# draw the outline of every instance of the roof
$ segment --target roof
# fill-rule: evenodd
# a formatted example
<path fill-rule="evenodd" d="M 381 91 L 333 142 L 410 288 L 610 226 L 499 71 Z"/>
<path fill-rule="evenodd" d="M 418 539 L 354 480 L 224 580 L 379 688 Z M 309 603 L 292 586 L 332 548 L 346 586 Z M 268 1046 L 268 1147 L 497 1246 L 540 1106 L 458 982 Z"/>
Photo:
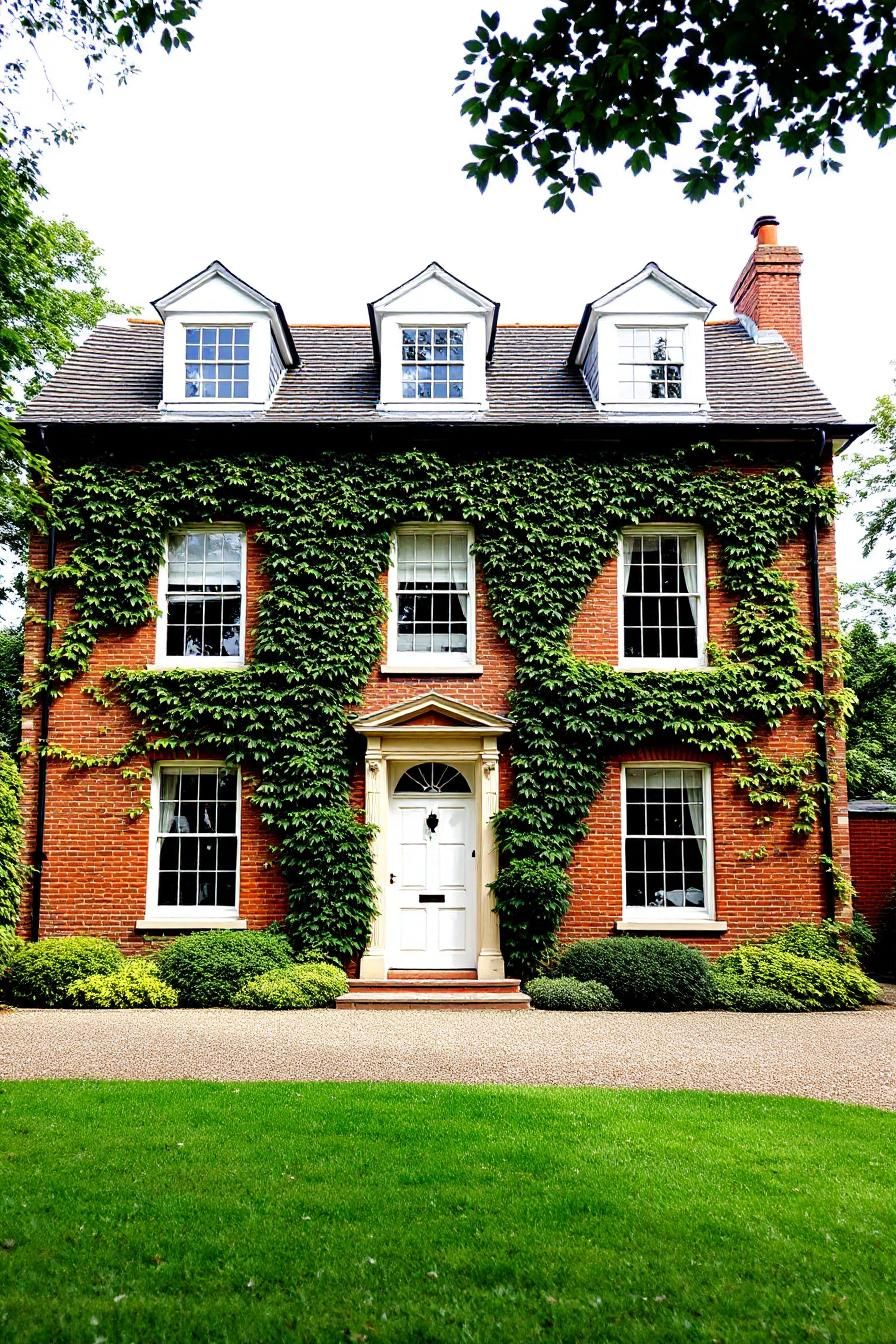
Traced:
<path fill-rule="evenodd" d="M 22 413 L 22 422 L 88 424 L 171 421 L 158 407 L 162 392 L 162 325 L 133 320 L 124 325 L 101 324 L 53 376 Z M 835 426 L 845 423 L 783 342 L 755 344 L 738 321 L 706 325 L 707 424 Z M 567 361 L 575 328 L 571 326 L 499 326 L 487 381 L 488 409 L 471 418 L 494 424 L 592 424 L 621 422 L 595 409 L 579 369 L 569 367 Z M 376 423 L 386 418 L 377 411 L 378 373 L 367 326 L 292 326 L 291 332 L 304 357 L 300 366 L 286 370 L 271 407 L 252 418 L 267 423 Z"/>
<path fill-rule="evenodd" d="M 865 815 L 896 816 L 896 804 L 881 800 L 871 799 L 869 800 L 850 800 L 848 806 L 848 813 L 855 815 Z"/>

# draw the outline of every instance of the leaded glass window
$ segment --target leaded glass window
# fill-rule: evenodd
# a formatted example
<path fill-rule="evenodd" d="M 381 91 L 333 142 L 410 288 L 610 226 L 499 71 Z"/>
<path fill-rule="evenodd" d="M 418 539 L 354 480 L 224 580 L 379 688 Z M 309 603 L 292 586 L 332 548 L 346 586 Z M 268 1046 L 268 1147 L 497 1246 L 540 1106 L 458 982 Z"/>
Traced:
<path fill-rule="evenodd" d="M 158 849 L 157 903 L 160 907 L 236 909 L 237 900 L 239 813 L 238 772 L 225 767 L 184 765 L 160 767 L 157 843 Z"/>
<path fill-rule="evenodd" d="M 238 658 L 242 655 L 243 559 L 244 534 L 235 530 L 195 530 L 169 536 L 166 575 L 165 609 L 166 613 L 165 650 L 167 657 Z"/>
<path fill-rule="evenodd" d="M 705 912 L 707 907 L 707 851 L 706 802 L 707 772 L 702 767 L 625 767 L 624 776 L 625 880 L 625 904 L 638 910 L 656 909 Z"/>
<path fill-rule="evenodd" d="M 249 396 L 249 326 L 191 326 L 186 328 L 185 396 L 189 399 L 243 399 Z"/>
<path fill-rule="evenodd" d="M 467 654 L 469 642 L 470 574 L 469 541 L 467 530 L 444 530 L 434 531 L 400 531 L 397 537 L 396 572 L 396 649 L 399 654 L 415 653 L 434 654 Z"/>
<path fill-rule="evenodd" d="M 459 399 L 463 397 L 464 328 L 430 327 L 403 327 L 402 332 L 402 398 L 407 399 Z"/>
<path fill-rule="evenodd" d="M 618 329 L 619 349 L 619 372 L 620 394 L 622 399 L 640 402 L 662 399 L 681 399 L 683 363 L 683 328 L 633 327 Z"/>
<path fill-rule="evenodd" d="M 622 653 L 624 659 L 695 661 L 702 656 L 701 640 L 703 589 L 702 556 L 696 533 L 677 533 L 673 531 L 654 530 L 622 535 Z"/>

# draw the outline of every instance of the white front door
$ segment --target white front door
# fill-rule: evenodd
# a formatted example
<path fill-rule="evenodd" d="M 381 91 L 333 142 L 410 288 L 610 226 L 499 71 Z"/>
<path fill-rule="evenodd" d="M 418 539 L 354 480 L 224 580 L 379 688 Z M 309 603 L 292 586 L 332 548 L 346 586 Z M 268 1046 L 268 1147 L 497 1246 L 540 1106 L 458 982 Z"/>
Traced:
<path fill-rule="evenodd" d="M 467 796 L 419 795 L 392 798 L 390 822 L 390 869 L 386 903 L 387 967 L 423 969 L 475 968 L 477 959 L 473 798 Z"/>

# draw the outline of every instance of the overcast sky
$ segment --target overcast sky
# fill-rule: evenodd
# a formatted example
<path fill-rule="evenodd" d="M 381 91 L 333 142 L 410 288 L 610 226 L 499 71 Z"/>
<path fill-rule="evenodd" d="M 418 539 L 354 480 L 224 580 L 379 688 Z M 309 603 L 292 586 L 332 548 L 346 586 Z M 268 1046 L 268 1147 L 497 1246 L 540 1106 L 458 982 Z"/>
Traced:
<path fill-rule="evenodd" d="M 839 176 L 791 175 L 795 161 L 769 154 L 744 208 L 729 193 L 696 206 L 687 204 L 664 166 L 635 180 L 622 172 L 621 158 L 597 167 L 605 188 L 557 218 L 542 209 L 542 190 L 529 180 L 493 184 L 483 197 L 461 174 L 472 135 L 452 91 L 465 40 L 475 27 L 481 5 L 467 0 L 438 5 L 385 0 L 344 0 L 337 6 L 293 0 L 204 0 L 191 53 L 147 52 L 140 73 L 124 88 L 78 95 L 76 111 L 85 128 L 77 144 L 48 153 L 43 168 L 50 212 L 71 215 L 104 250 L 110 290 L 122 301 L 143 306 L 215 257 L 284 305 L 290 321 L 366 321 L 365 303 L 407 278 L 433 258 L 501 303 L 503 321 L 577 322 L 584 304 L 652 260 L 719 304 L 713 317 L 730 316 L 728 294 L 751 247 L 750 227 L 760 212 L 779 215 L 781 241 L 800 245 L 805 257 L 802 294 L 806 367 L 849 420 L 866 420 L 877 395 L 891 389 L 896 346 L 892 333 L 896 278 L 892 257 L 895 145 L 878 151 L 859 132 L 849 138 L 846 164 Z M 841 572 L 846 579 L 868 572 L 859 555 L 856 528 L 847 520 L 841 530 Z M 501 9 L 506 24 L 521 28 L 539 7 L 516 0 Z"/>

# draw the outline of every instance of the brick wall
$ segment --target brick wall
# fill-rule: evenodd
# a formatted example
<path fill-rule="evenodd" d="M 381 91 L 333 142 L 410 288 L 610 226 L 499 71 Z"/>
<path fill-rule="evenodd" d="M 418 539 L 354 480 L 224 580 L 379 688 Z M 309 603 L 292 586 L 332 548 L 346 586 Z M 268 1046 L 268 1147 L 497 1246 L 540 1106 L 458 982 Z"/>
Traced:
<path fill-rule="evenodd" d="M 869 813 L 850 813 L 849 822 L 850 845 L 852 856 L 852 877 L 856 892 L 856 908 L 876 930 L 879 926 L 883 909 L 896 889 L 896 812 Z"/>
<path fill-rule="evenodd" d="M 803 258 L 799 248 L 775 243 L 770 245 L 760 241 L 746 263 L 731 293 L 731 300 L 736 314 L 748 316 L 760 330 L 775 330 L 781 335 L 802 364 L 803 354 L 799 282 Z"/>
<path fill-rule="evenodd" d="M 64 761 L 49 762 L 42 925 L 42 934 L 88 932 L 112 937 L 130 951 L 144 946 L 133 925 L 145 915 L 149 822 L 145 812 L 134 822 L 124 817 L 136 798 L 116 769 L 75 771 Z M 726 762 L 712 761 L 716 913 L 730 925 L 726 938 L 713 940 L 710 951 L 797 918 L 815 918 L 824 914 L 824 891 L 819 864 L 820 840 L 817 832 L 803 842 L 792 839 L 786 812 L 762 832 L 755 825 L 756 812 L 734 785 L 734 768 Z M 609 762 L 606 788 L 590 810 L 588 836 L 577 848 L 572 868 L 574 896 L 562 937 L 607 934 L 621 914 L 620 758 Z M 155 628 L 152 622 L 132 634 L 104 635 L 95 649 L 88 675 L 66 689 L 52 709 L 50 737 L 52 743 L 83 753 L 107 753 L 127 741 L 137 726 L 123 708 L 101 709 L 83 691 L 112 667 L 151 665 L 155 651 Z M 481 675 L 409 676 L 373 670 L 359 709 L 374 711 L 431 689 L 495 713 L 506 714 L 514 672 L 513 658 L 490 614 L 487 590 L 479 575 L 477 587 L 477 659 L 484 669 Z M 270 854 L 272 841 L 250 800 L 252 777 L 244 775 L 240 915 L 259 928 L 285 912 L 285 888 Z M 581 656 L 616 661 L 616 562 L 611 560 L 590 587 L 572 634 L 573 649 Z M 849 855 L 842 743 L 830 743 L 836 774 L 834 832 L 839 861 L 847 868 Z M 825 628 L 836 626 L 836 584 L 833 531 L 826 530 L 821 537 L 821 572 Z M 785 574 L 796 582 L 803 619 L 809 624 L 809 591 L 804 540 L 798 538 L 784 547 L 781 563 Z M 811 724 L 792 715 L 773 736 L 774 751 L 797 754 L 814 745 Z M 708 614 L 709 638 L 730 645 L 730 600 L 717 588 L 709 587 Z M 250 531 L 247 580 L 248 652 L 262 583 L 258 542 Z M 33 852 L 35 757 L 25 760 L 28 855 Z M 626 761 L 697 758 L 669 743 L 655 751 L 626 755 Z M 26 667 L 32 668 L 41 651 L 42 631 L 31 624 L 26 633 Z M 506 805 L 512 794 L 512 765 L 505 748 L 501 764 L 501 798 Z M 719 577 L 719 546 L 710 534 L 706 547 L 709 582 Z M 765 843 L 771 856 L 760 864 L 738 856 Z M 26 717 L 24 742 L 36 745 L 37 711 Z M 61 626 L 71 617 L 70 597 L 61 593 L 56 607 Z M 45 543 L 39 538 L 32 545 L 32 565 L 45 564 Z M 363 778 L 353 780 L 351 802 L 363 809 Z M 29 927 L 29 898 L 22 909 L 22 931 Z M 44 595 L 33 593 L 31 602 L 40 611 Z"/>

